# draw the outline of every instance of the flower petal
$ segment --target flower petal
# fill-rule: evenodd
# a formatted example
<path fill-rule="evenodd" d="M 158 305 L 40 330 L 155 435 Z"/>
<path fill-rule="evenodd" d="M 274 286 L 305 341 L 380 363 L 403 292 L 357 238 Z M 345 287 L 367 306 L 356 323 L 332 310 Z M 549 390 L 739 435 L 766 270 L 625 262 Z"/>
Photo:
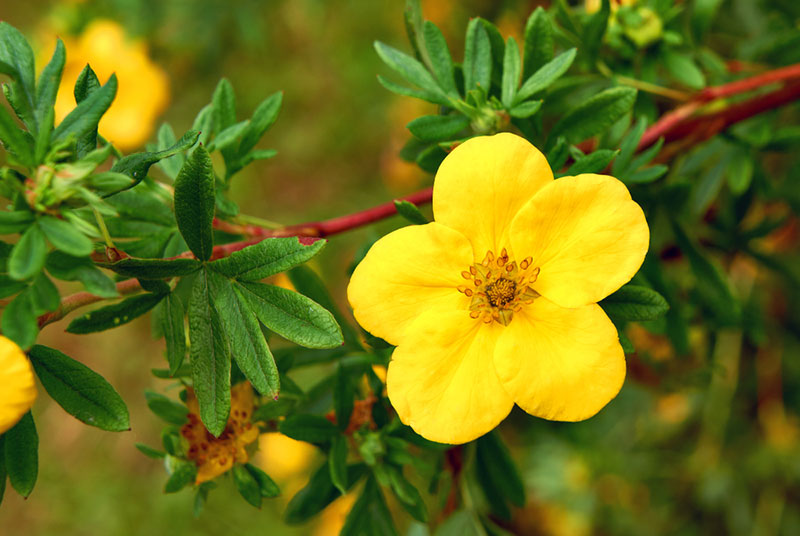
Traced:
<path fill-rule="evenodd" d="M 27 357 L 19 347 L 12 340 L 0 335 L 0 383 L 2 390 L 0 397 L 0 436 L 14 426 L 22 416 L 28 412 L 37 396 L 37 392 L 32 367 Z"/>
<path fill-rule="evenodd" d="M 436 221 L 461 232 L 471 241 L 477 261 L 481 260 L 489 249 L 497 253 L 504 247 L 508 247 L 508 233 L 510 224 L 517 212 L 538 191 L 553 180 L 553 174 L 543 154 L 525 139 L 509 133 L 502 133 L 492 136 L 472 138 L 455 148 L 444 160 L 437 171 L 433 193 L 433 210 Z"/>
<path fill-rule="evenodd" d="M 505 328 L 498 342 L 494 356 L 494 362 L 497 374 L 507 391 L 518 405 L 530 414 L 551 420 L 580 421 L 593 416 L 617 395 L 624 381 L 626 370 L 624 355 L 614 326 L 599 306 L 593 304 L 574 309 L 563 308 L 544 298 L 538 298 L 533 303 L 514 315 L 513 320 Z"/>
<path fill-rule="evenodd" d="M 358 323 L 369 332 L 395 345 L 400 344 L 407 325 L 421 314 L 428 311 L 441 313 L 466 309 L 469 299 L 455 289 L 459 286 L 466 284 L 460 273 L 469 268 L 473 261 L 472 249 L 466 238 L 458 232 L 437 223 L 404 227 L 383 237 L 375 243 L 353 273 L 348 289 L 348 298 Z"/>
<path fill-rule="evenodd" d="M 625 185 L 611 176 L 585 174 L 560 178 L 538 192 L 530 202 L 520 211 L 511 225 L 511 244 L 518 257 L 533 256 L 533 265 L 541 269 L 534 287 L 536 291 L 563 307 L 576 307 L 600 301 L 630 280 L 642 264 L 649 245 L 649 230 L 642 209 L 631 198 Z"/>
<path fill-rule="evenodd" d="M 492 359 L 496 342 L 503 328 L 497 323 L 487 325 L 470 318 L 467 309 L 445 313 L 426 313 L 410 326 L 403 342 L 394 352 L 388 369 L 387 382 L 388 395 L 401 420 L 427 439 L 438 442 L 456 444 L 468 442 L 487 433 L 505 418 L 513 406 L 513 402 L 502 386 L 494 371 Z"/>

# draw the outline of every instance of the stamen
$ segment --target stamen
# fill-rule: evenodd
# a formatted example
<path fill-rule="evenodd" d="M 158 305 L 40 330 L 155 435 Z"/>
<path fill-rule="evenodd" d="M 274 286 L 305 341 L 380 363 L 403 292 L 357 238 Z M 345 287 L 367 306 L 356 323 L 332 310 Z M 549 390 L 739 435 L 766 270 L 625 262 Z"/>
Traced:
<path fill-rule="evenodd" d="M 523 270 L 527 270 L 527 269 L 532 263 L 533 259 L 530 256 L 522 260 L 519 267 Z"/>
<path fill-rule="evenodd" d="M 468 271 L 462 271 L 461 274 L 464 279 L 470 279 L 472 278 L 472 274 Z"/>

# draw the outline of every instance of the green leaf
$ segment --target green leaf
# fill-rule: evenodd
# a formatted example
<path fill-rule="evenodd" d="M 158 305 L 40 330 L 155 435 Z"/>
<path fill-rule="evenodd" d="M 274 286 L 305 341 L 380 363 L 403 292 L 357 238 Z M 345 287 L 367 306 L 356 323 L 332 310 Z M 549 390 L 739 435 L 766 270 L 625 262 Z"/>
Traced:
<path fill-rule="evenodd" d="M 236 111 L 235 96 L 233 88 L 230 82 L 226 79 L 222 78 L 215 89 L 212 99 L 214 127 L 214 131 L 218 134 L 235 123 L 236 123 Z"/>
<path fill-rule="evenodd" d="M 188 409 L 185 405 L 178 403 L 163 395 L 146 389 L 144 393 L 148 408 L 156 415 L 168 423 L 177 426 L 181 426 L 186 424 L 188 416 Z"/>
<path fill-rule="evenodd" d="M 538 93 L 548 88 L 553 82 L 559 78 L 569 69 L 573 62 L 577 52 L 575 47 L 560 54 L 554 59 L 541 67 L 534 73 L 527 78 L 517 93 L 514 104 L 524 101 Z"/>
<path fill-rule="evenodd" d="M 309 348 L 331 348 L 343 344 L 342 332 L 332 314 L 310 299 L 302 295 L 280 287 L 248 282 L 243 282 L 238 287 L 260 321 L 271 330 L 291 341 Z"/>
<path fill-rule="evenodd" d="M 0 140 L 7 151 L 14 155 L 21 164 L 27 167 L 31 168 L 35 165 L 34 152 L 31 141 L 17 125 L 5 107 L 0 106 Z"/>
<path fill-rule="evenodd" d="M 624 286 L 600 302 L 601 306 L 610 317 L 628 321 L 656 320 L 665 314 L 669 309 L 669 305 L 661 294 L 650 288 L 629 284 Z"/>
<path fill-rule="evenodd" d="M 165 159 L 169 158 L 189 149 L 194 146 L 200 136 L 200 132 L 196 130 L 189 130 L 176 142 L 171 146 L 165 149 L 154 152 L 147 152 L 137 153 L 123 157 L 112 166 L 111 171 L 126 175 L 135 180 L 129 185 L 128 188 L 135 186 L 146 177 L 151 166 Z"/>
<path fill-rule="evenodd" d="M 327 461 L 312 476 L 307 485 L 297 493 L 290 501 L 285 510 L 285 520 L 287 524 L 294 525 L 304 522 L 321 511 L 341 495 L 331 481 L 330 472 Z M 348 465 L 348 490 L 356 483 L 366 471 L 366 466 L 362 464 Z"/>
<path fill-rule="evenodd" d="M 394 200 L 395 209 L 399 215 L 400 215 L 412 224 L 423 225 L 429 223 L 428 219 L 424 216 L 417 206 L 410 202 L 405 200 Z"/>
<path fill-rule="evenodd" d="M 277 396 L 280 389 L 280 381 L 277 368 L 273 357 L 257 319 L 256 314 L 242 294 L 241 289 L 233 285 L 230 280 L 210 270 L 208 276 L 211 292 L 215 301 L 214 305 L 230 343 L 231 352 L 238 366 L 259 393 L 271 397 Z"/>
<path fill-rule="evenodd" d="M 401 470 L 387 464 L 385 468 L 389 477 L 389 482 L 393 492 L 403 507 L 413 518 L 422 523 L 427 523 L 428 519 L 428 513 L 424 502 L 419 492 L 403 475 Z"/>
<path fill-rule="evenodd" d="M 85 334 L 98 332 L 114 328 L 127 323 L 151 310 L 164 298 L 163 294 L 146 293 L 128 298 L 114 304 L 97 309 L 76 318 L 68 325 L 66 331 L 75 334 Z"/>
<path fill-rule="evenodd" d="M 369 476 L 359 498 L 353 506 L 346 519 L 340 534 L 344 536 L 380 535 L 387 536 L 398 536 L 388 508 L 374 477 Z"/>
<path fill-rule="evenodd" d="M 658 164 L 632 173 L 631 173 L 624 177 L 623 180 L 626 184 L 642 184 L 652 182 L 656 180 L 668 172 L 668 167 L 662 164 Z"/>
<path fill-rule="evenodd" d="M 701 89 L 705 87 L 706 83 L 705 76 L 691 57 L 687 54 L 680 53 L 670 49 L 665 49 L 662 55 L 664 65 L 671 75 L 679 82 L 693 89 Z"/>
<path fill-rule="evenodd" d="M 459 510 L 453 514 L 436 529 L 435 536 L 484 536 L 486 531 L 476 518 L 474 512 L 463 510 Z"/>
<path fill-rule="evenodd" d="M 238 464 L 234 464 L 232 473 L 234 482 L 240 494 L 248 503 L 257 508 L 260 508 L 262 499 L 261 489 L 258 482 L 251 472 L 245 466 Z"/>
<path fill-rule="evenodd" d="M 620 153 L 614 161 L 612 168 L 612 175 L 616 177 L 623 175 L 630 170 L 630 163 L 636 152 L 640 140 L 647 126 L 647 118 L 641 117 L 623 140 L 620 146 Z"/>
<path fill-rule="evenodd" d="M 271 421 L 287 415 L 293 410 L 296 404 L 295 400 L 286 397 L 282 397 L 277 400 L 269 401 L 256 409 L 253 414 L 252 420 L 253 422 L 262 421 Z"/>
<path fill-rule="evenodd" d="M 501 100 L 506 109 L 511 109 L 515 101 L 521 73 L 520 56 L 518 45 L 513 37 L 509 37 L 506 43 L 503 64 L 503 68 Z"/>
<path fill-rule="evenodd" d="M 387 66 L 393 69 L 405 79 L 420 88 L 426 91 L 426 101 L 430 98 L 434 98 L 441 104 L 447 104 L 449 100 L 427 69 L 418 61 L 412 57 L 394 48 L 377 41 L 375 41 L 374 46 L 378 54 Z"/>
<path fill-rule="evenodd" d="M 86 99 L 89 95 L 94 93 L 100 89 L 101 85 L 95 73 L 87 63 L 79 75 L 76 81 L 73 92 L 76 103 L 80 103 Z M 97 128 L 89 130 L 84 136 L 79 138 L 76 143 L 76 151 L 79 158 L 96 149 L 97 145 Z"/>
<path fill-rule="evenodd" d="M 223 275 L 243 281 L 257 281 L 284 271 L 307 261 L 316 255 L 326 244 L 326 240 L 316 240 L 310 244 L 301 242 L 297 237 L 288 237 L 284 238 L 268 238 L 211 263 L 212 268 Z"/>
<path fill-rule="evenodd" d="M 325 417 L 316 415 L 306 414 L 298 414 L 287 417 L 280 425 L 280 432 L 287 436 L 297 440 L 312 443 L 325 443 L 331 440 L 340 433 L 335 425 Z"/>
<path fill-rule="evenodd" d="M 38 474 L 38 453 L 39 439 L 33 418 L 29 410 L 12 428 L 5 432 L 3 436 L 5 464 L 7 474 L 12 487 L 23 497 L 28 497 L 34 488 Z"/>
<path fill-rule="evenodd" d="M 94 265 L 89 257 L 73 257 L 61 252 L 56 251 L 50 253 L 47 257 L 46 266 L 51 275 L 57 279 L 68 281 L 78 280 L 82 282 L 87 291 L 100 297 L 109 298 L 117 297 L 118 293 L 114 282 Z"/>
<path fill-rule="evenodd" d="M 46 276 L 44 272 L 40 272 L 27 292 L 30 298 L 33 314 L 38 315 L 53 311 L 59 307 L 60 303 L 60 296 L 58 290 L 50 279 Z"/>
<path fill-rule="evenodd" d="M 4 335 L 13 341 L 24 350 L 28 348 L 34 343 L 39 332 L 36 316 L 33 309 L 33 305 L 30 296 L 29 292 L 23 292 L 18 295 L 5 307 L 0 322 L 0 326 Z"/>
<path fill-rule="evenodd" d="M 102 264 L 101 266 L 109 269 L 123 276 L 145 279 L 164 279 L 192 274 L 197 271 L 202 267 L 203 264 L 194 259 L 142 259 L 129 257 L 114 263 Z"/>
<path fill-rule="evenodd" d="M 204 146 L 199 146 L 187 159 L 175 181 L 175 215 L 178 227 L 188 246 L 198 259 L 205 261 L 211 257 L 213 246 L 212 224 L 215 206 L 214 193 L 215 178 L 210 157 Z"/>
<path fill-rule="evenodd" d="M 71 136 L 78 140 L 97 129 L 97 125 L 115 97 L 118 84 L 116 75 L 112 74 L 107 83 L 98 90 L 92 93 L 65 117 L 52 133 L 51 140 L 53 144 L 64 141 Z"/>
<path fill-rule="evenodd" d="M 47 255 L 47 246 L 44 235 L 38 226 L 32 225 L 25 232 L 14 246 L 9 257 L 8 264 L 8 272 L 11 277 L 16 280 L 22 280 L 30 278 L 40 272 L 44 265 Z"/>
<path fill-rule="evenodd" d="M 125 403 L 116 391 L 104 378 L 81 363 L 54 349 L 39 344 L 31 348 L 29 355 L 37 376 L 48 394 L 68 413 L 86 424 L 108 431 L 124 431 L 130 429 L 129 415 Z"/>
<path fill-rule="evenodd" d="M 747 191 L 752 181 L 754 169 L 754 161 L 752 156 L 746 152 L 742 151 L 737 151 L 733 156 L 728 166 L 727 177 L 729 186 L 731 193 L 738 196 Z"/>
<path fill-rule="evenodd" d="M 170 457 L 169 459 L 173 460 L 172 467 L 172 472 L 164 487 L 164 493 L 174 493 L 195 482 L 197 474 L 197 466 L 193 461 L 182 460 Z"/>
<path fill-rule="evenodd" d="M 477 440 L 477 455 L 476 466 L 485 471 L 486 475 L 496 489 L 505 497 L 517 506 L 522 507 L 525 503 L 525 489 L 517 468 L 513 461 L 507 448 L 497 432 L 490 432 Z"/>
<path fill-rule="evenodd" d="M 618 151 L 604 149 L 600 149 L 577 159 L 573 165 L 567 170 L 567 175 L 573 176 L 585 173 L 599 173 L 606 169 L 606 168 L 618 153 Z"/>
<path fill-rule="evenodd" d="M 485 28 L 478 18 L 474 18 L 469 21 L 466 34 L 465 51 L 463 66 L 464 84 L 465 92 L 480 87 L 488 94 L 491 86 L 492 64 L 491 45 Z"/>
<path fill-rule="evenodd" d="M 458 114 L 451 115 L 428 115 L 419 117 L 413 120 L 406 125 L 410 132 L 419 139 L 423 141 L 433 142 L 452 139 L 460 132 L 469 126 L 470 122 L 468 117 Z"/>
<path fill-rule="evenodd" d="M 230 408 L 230 346 L 213 303 L 213 298 L 210 291 L 207 270 L 202 270 L 195 280 L 188 308 L 190 347 L 190 359 L 192 370 L 193 385 L 199 404 L 201 420 L 212 435 L 219 436 L 225 428 Z"/>
<path fill-rule="evenodd" d="M 538 112 L 542 105 L 541 99 L 536 101 L 528 101 L 513 106 L 509 111 L 510 116 L 520 118 L 527 118 Z"/>
<path fill-rule="evenodd" d="M 30 129 L 34 130 L 33 125 L 27 121 L 32 118 L 35 101 L 35 78 L 33 50 L 25 38 L 16 28 L 5 22 L 0 22 L 0 61 L 12 69 L 5 68 L 4 71 L 13 70 L 14 81 L 10 85 L 10 91 L 19 98 L 14 109 L 20 108 L 18 115 L 22 112 L 21 119 L 26 122 Z"/>
<path fill-rule="evenodd" d="M 41 229 L 48 240 L 52 243 L 55 248 L 64 252 L 71 256 L 80 257 L 87 256 L 93 252 L 93 242 L 67 221 L 50 216 L 44 215 L 37 220 L 37 224 Z"/>
<path fill-rule="evenodd" d="M 34 114 L 39 132 L 44 131 L 49 133 L 53 127 L 52 123 L 53 119 L 52 111 L 55 104 L 57 92 L 59 87 L 66 58 L 65 48 L 61 39 L 57 38 L 55 50 L 50 61 L 42 71 L 39 77 L 36 89 L 36 94 Z"/>
<path fill-rule="evenodd" d="M 530 16 L 526 23 L 524 34 L 523 54 L 524 58 L 523 77 L 527 79 L 533 73 L 553 58 L 554 42 L 552 23 L 548 14 L 540 5 Z"/>
<path fill-rule="evenodd" d="M 280 495 L 280 489 L 276 483 L 261 469 L 249 463 L 243 465 L 255 479 L 259 486 L 261 497 L 270 498 Z"/>
<path fill-rule="evenodd" d="M 209 104 L 202 108 L 193 121 L 192 129 L 200 133 L 198 140 L 200 144 L 206 144 L 211 135 L 214 131 L 214 119 L 213 106 Z"/>
<path fill-rule="evenodd" d="M 346 462 L 348 454 L 348 447 L 346 437 L 342 435 L 338 435 L 333 438 L 328 461 L 331 480 L 335 487 L 344 495 L 347 491 L 347 466 Z"/>
<path fill-rule="evenodd" d="M 601 6 L 599 10 L 590 17 L 585 26 L 582 37 L 584 45 L 583 50 L 587 54 L 590 64 L 594 64 L 595 60 L 597 59 L 604 35 L 607 27 L 610 14 L 610 0 L 601 0 Z"/>
<path fill-rule="evenodd" d="M 249 120 L 245 120 L 228 127 L 217 134 L 207 148 L 210 153 L 216 150 L 223 151 L 232 146 L 249 127 Z"/>
<path fill-rule="evenodd" d="M 34 214 L 27 210 L 20 210 L 18 211 L 0 211 L 0 234 L 10 234 L 19 233 L 25 230 L 35 221 Z"/>
<path fill-rule="evenodd" d="M 157 459 L 163 459 L 166 455 L 166 453 L 153 448 L 141 443 L 135 443 L 134 445 L 141 453 L 150 458 Z"/>
<path fill-rule="evenodd" d="M 424 21 L 423 26 L 423 38 L 426 50 L 430 59 L 432 69 L 436 79 L 444 92 L 451 96 L 457 98 L 458 94 L 455 83 L 453 62 L 445 39 L 442 33 L 436 25 L 430 21 Z"/>
<path fill-rule="evenodd" d="M 260 103 L 255 110 L 243 135 L 238 150 L 240 155 L 244 155 L 254 148 L 266 131 L 273 125 L 276 120 L 281 107 L 282 102 L 283 92 L 276 92 Z"/>
<path fill-rule="evenodd" d="M 23 281 L 17 281 L 13 280 L 6 275 L 0 273 L 0 298 L 5 298 L 13 295 L 27 287 L 27 283 Z"/>
<path fill-rule="evenodd" d="M 288 277 L 297 291 L 311 299 L 333 314 L 334 318 L 341 327 L 346 345 L 355 349 L 361 349 L 362 347 L 358 336 L 348 321 L 343 315 L 327 290 L 322 279 L 318 276 L 316 272 L 307 266 L 299 265 L 287 272 Z"/>
<path fill-rule="evenodd" d="M 637 93 L 635 89 L 626 87 L 618 87 L 608 89 L 590 98 L 568 111 L 556 124 L 550 132 L 547 142 L 552 143 L 560 136 L 564 136 L 569 143 L 577 143 L 605 131 L 632 109 Z"/>
<path fill-rule="evenodd" d="M 348 428 L 352 412 L 354 407 L 355 391 L 346 369 L 341 363 L 337 367 L 333 391 L 333 401 L 337 424 L 340 430 L 345 430 Z"/>
<path fill-rule="evenodd" d="M 158 165 L 170 178 L 174 180 L 178 173 L 185 159 L 184 155 L 179 153 L 161 160 Z M 157 147 L 160 151 L 166 149 L 175 144 L 177 140 L 173 129 L 170 124 L 165 122 L 160 127 L 157 134 Z"/>
<path fill-rule="evenodd" d="M 185 313 L 183 303 L 179 297 L 174 293 L 169 293 L 162 303 L 163 310 L 161 318 L 161 328 L 165 338 L 167 359 L 169 366 L 170 376 L 174 376 L 181 366 L 185 358 L 186 352 L 186 339 L 184 321 Z"/>

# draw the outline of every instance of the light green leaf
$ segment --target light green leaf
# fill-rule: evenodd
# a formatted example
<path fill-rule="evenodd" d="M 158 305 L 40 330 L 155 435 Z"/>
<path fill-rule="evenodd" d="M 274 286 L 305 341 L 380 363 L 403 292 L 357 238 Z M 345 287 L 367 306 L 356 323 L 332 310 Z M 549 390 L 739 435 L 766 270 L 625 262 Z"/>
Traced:
<path fill-rule="evenodd" d="M 558 56 L 540 68 L 528 78 L 527 78 L 518 92 L 515 99 L 515 103 L 519 103 L 544 90 L 565 73 L 573 63 L 576 53 L 576 49 L 572 48 Z"/>
<path fill-rule="evenodd" d="M 523 54 L 524 58 L 523 77 L 527 79 L 537 70 L 553 58 L 554 40 L 552 23 L 548 14 L 540 5 L 530 16 L 526 23 L 524 34 Z"/>
<path fill-rule="evenodd" d="M 52 110 L 55 104 L 56 96 L 59 87 L 66 58 L 65 48 L 62 41 L 59 37 L 56 42 L 55 50 L 50 61 L 42 71 L 37 84 L 34 114 L 39 132 L 45 131 L 49 134 L 53 127 L 53 119 Z M 46 143 L 42 151 L 47 148 Z"/>
<path fill-rule="evenodd" d="M 251 472 L 244 466 L 236 463 L 233 468 L 233 479 L 239 493 L 248 503 L 257 508 L 260 508 L 262 499 L 261 489 L 258 482 Z"/>
<path fill-rule="evenodd" d="M 0 323 L 3 335 L 15 342 L 18 346 L 24 350 L 30 347 L 35 341 L 39 331 L 36 316 L 33 309 L 33 305 L 30 296 L 29 292 L 22 292 L 15 297 L 4 309 Z"/>
<path fill-rule="evenodd" d="M 530 117 L 538 112 L 542 105 L 542 100 L 535 100 L 533 101 L 527 101 L 513 106 L 509 111 L 510 116 L 520 118 L 526 118 Z"/>
<path fill-rule="evenodd" d="M 428 115 L 419 117 L 413 120 L 406 125 L 410 132 L 416 137 L 423 141 L 433 142 L 452 139 L 460 132 L 469 126 L 470 122 L 468 117 L 458 114 L 450 115 Z"/>
<path fill-rule="evenodd" d="M 272 95 L 260 103 L 254 112 L 246 130 L 243 135 L 238 150 L 240 155 L 244 155 L 254 148 L 264 134 L 272 125 L 276 120 L 281 107 L 282 102 L 283 92 L 277 92 Z"/>
<path fill-rule="evenodd" d="M 22 280 L 30 278 L 40 272 L 44 265 L 47 254 L 47 246 L 44 235 L 37 225 L 31 225 L 25 232 L 20 239 L 14 246 L 11 252 L 8 262 L 8 272 L 11 277 L 16 280 Z"/>
<path fill-rule="evenodd" d="M 166 422 L 175 426 L 181 426 L 187 423 L 189 410 L 186 406 L 175 401 L 161 394 L 148 390 L 144 390 L 145 397 L 148 408 L 156 415 Z"/>
<path fill-rule="evenodd" d="M 423 38 L 425 46 L 436 80 L 444 92 L 453 97 L 458 98 L 458 94 L 455 83 L 453 62 L 445 39 L 442 33 L 436 25 L 430 21 L 424 21 L 423 26 Z"/>
<path fill-rule="evenodd" d="M 211 257 L 213 246 L 212 222 L 214 217 L 215 203 L 214 191 L 215 185 L 215 178 L 210 157 L 204 146 L 199 146 L 187 159 L 175 181 L 175 215 L 178 227 L 188 246 L 198 259 L 205 261 Z"/>
<path fill-rule="evenodd" d="M 52 243 L 55 248 L 64 252 L 71 256 L 80 257 L 86 256 L 92 253 L 93 247 L 92 241 L 71 224 L 67 221 L 50 216 L 44 215 L 39 218 L 37 223 L 48 240 Z"/>
<path fill-rule="evenodd" d="M 513 105 L 517 93 L 521 72 L 519 47 L 513 37 L 509 37 L 506 41 L 503 64 L 503 68 L 501 100 L 506 109 L 510 109 Z"/>
<path fill-rule="evenodd" d="M 705 87 L 706 83 L 705 76 L 691 57 L 687 54 L 677 52 L 671 49 L 665 49 L 662 55 L 664 65 L 672 76 L 681 83 L 693 89 L 701 89 Z"/>
<path fill-rule="evenodd" d="M 395 200 L 394 202 L 395 208 L 400 215 L 412 224 L 423 225 L 429 223 L 428 219 L 424 216 L 417 206 L 408 201 L 402 200 Z"/>
<path fill-rule="evenodd" d="M 463 71 L 465 92 L 480 86 L 487 94 L 491 85 L 492 64 L 491 45 L 485 28 L 478 18 L 474 18 L 469 21 L 466 34 L 465 50 L 463 66 Z"/>
<path fill-rule="evenodd" d="M 568 111 L 556 124 L 550 132 L 548 139 L 548 144 L 552 144 L 559 136 L 564 136 L 569 143 L 577 143 L 605 131 L 632 109 L 637 93 L 635 89 L 626 87 L 617 87 L 608 89 L 590 98 Z"/>
<path fill-rule="evenodd" d="M 412 57 L 394 48 L 377 41 L 373 44 L 378 54 L 385 63 L 408 81 L 426 91 L 432 96 L 436 97 L 440 103 L 445 104 L 449 102 L 449 100 L 427 69 L 418 61 Z"/>

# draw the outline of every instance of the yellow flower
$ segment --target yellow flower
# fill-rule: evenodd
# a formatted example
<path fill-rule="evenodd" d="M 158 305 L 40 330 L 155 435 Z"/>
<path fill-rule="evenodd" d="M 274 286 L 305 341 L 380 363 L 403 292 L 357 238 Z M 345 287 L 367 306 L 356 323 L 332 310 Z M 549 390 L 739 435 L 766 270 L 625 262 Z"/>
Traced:
<path fill-rule="evenodd" d="M 12 341 L 0 334 L 0 435 L 12 428 L 23 415 L 28 412 L 36 398 L 37 394 L 32 368 L 27 358 L 20 348 Z"/>
<path fill-rule="evenodd" d="M 211 480 L 231 469 L 234 463 L 247 463 L 249 456 L 245 447 L 258 439 L 259 430 L 251 421 L 254 404 L 252 385 L 248 382 L 242 382 L 231 388 L 231 406 L 229 418 L 225 429 L 219 437 L 215 437 L 206 430 L 199 417 L 199 405 L 193 391 L 189 389 L 186 403 L 189 410 L 188 422 L 181 427 L 181 434 L 188 443 L 187 457 L 198 465 L 196 484 Z"/>
<path fill-rule="evenodd" d="M 591 417 L 615 397 L 624 382 L 625 362 L 616 329 L 597 303 L 635 275 L 648 248 L 649 231 L 642 209 L 632 200 L 626 187 L 614 177 L 590 174 L 554 179 L 544 155 L 524 139 L 507 132 L 493 136 L 472 138 L 456 148 L 442 163 L 435 178 L 433 194 L 434 223 L 398 229 L 376 242 L 354 272 L 347 293 L 357 321 L 370 332 L 396 346 L 387 375 L 387 393 L 401 420 L 422 436 L 443 443 L 464 443 L 483 435 L 504 420 L 515 403 L 530 414 L 552 420 L 577 421 Z"/>
<path fill-rule="evenodd" d="M 145 43 L 129 40 L 126 36 L 124 30 L 118 23 L 110 20 L 96 20 L 89 25 L 77 40 L 65 39 L 67 58 L 55 106 L 57 125 L 76 106 L 73 94 L 74 84 L 82 70 L 88 62 L 101 82 L 105 83 L 112 73 L 116 72 L 119 82 L 118 91 L 113 103 L 99 124 L 99 133 L 123 151 L 136 149 L 148 140 L 153 131 L 157 119 L 169 102 L 169 82 L 163 70 L 151 61 Z"/>

